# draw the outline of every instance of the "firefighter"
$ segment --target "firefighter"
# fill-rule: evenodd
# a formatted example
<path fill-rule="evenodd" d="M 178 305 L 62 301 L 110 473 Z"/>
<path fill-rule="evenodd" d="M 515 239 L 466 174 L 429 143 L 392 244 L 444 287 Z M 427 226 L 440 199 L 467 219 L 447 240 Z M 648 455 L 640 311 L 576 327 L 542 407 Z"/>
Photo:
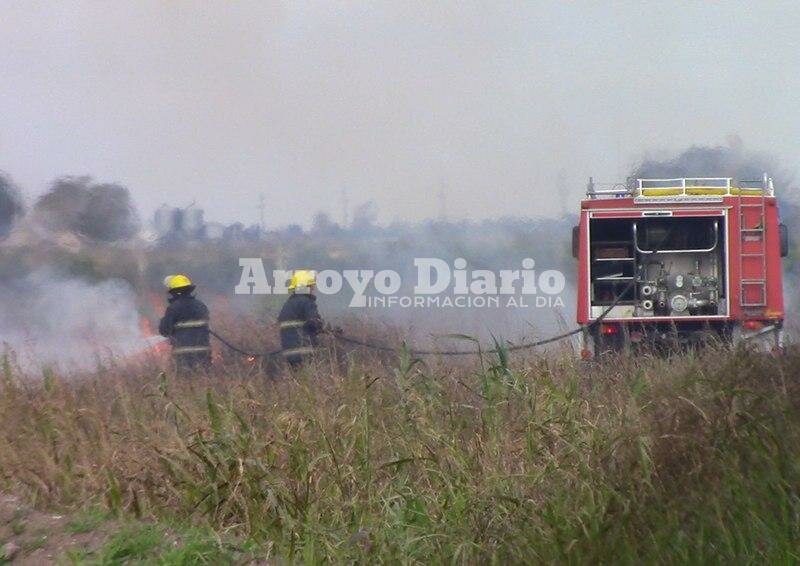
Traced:
<path fill-rule="evenodd" d="M 301 366 L 313 353 L 318 343 L 317 336 L 324 330 L 324 324 L 318 312 L 314 290 L 316 283 L 316 273 L 311 270 L 295 270 L 292 275 L 288 289 L 291 293 L 281 310 L 278 317 L 283 355 L 289 365 L 293 368 Z"/>
<path fill-rule="evenodd" d="M 168 276 L 164 281 L 169 294 L 168 300 L 169 304 L 164 315 L 159 324 L 159 333 L 169 339 L 172 347 L 172 354 L 179 372 L 194 369 L 207 369 L 211 364 L 211 353 L 209 339 L 209 311 L 205 304 L 193 295 L 195 287 L 186 275 L 179 274 Z"/>

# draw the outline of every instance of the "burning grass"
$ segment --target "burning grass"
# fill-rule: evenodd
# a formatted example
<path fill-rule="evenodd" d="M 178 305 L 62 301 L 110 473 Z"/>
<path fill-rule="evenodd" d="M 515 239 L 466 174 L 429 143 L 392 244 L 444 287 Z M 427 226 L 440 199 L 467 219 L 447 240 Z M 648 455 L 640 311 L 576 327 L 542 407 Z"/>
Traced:
<path fill-rule="evenodd" d="M 712 351 L 668 359 L 617 359 L 587 367 L 570 359 L 507 359 L 503 354 L 453 366 L 437 360 L 428 365 L 405 356 L 383 361 L 352 357 L 344 364 L 327 359 L 299 374 L 266 378 L 221 370 L 213 375 L 176 379 L 148 366 L 105 368 L 69 382 L 49 373 L 34 384 L 5 363 L 0 380 L 0 487 L 45 508 L 67 510 L 98 508 L 123 516 L 190 523 L 256 546 L 262 555 L 292 561 L 485 562 L 666 562 L 795 561 L 800 540 L 800 386 L 797 381 L 800 351 L 795 348 L 779 359 L 741 351 Z"/>

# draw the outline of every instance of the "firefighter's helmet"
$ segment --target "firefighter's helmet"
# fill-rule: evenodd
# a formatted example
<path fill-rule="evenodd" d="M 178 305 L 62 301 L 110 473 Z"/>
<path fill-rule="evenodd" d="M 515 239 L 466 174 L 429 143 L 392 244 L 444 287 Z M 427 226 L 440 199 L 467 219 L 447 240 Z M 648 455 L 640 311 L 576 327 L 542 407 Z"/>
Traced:
<path fill-rule="evenodd" d="M 316 272 L 313 270 L 295 270 L 292 275 L 288 289 L 288 290 L 293 292 L 303 288 L 310 288 L 316 286 Z"/>
<path fill-rule="evenodd" d="M 194 289 L 192 282 L 188 276 L 181 274 L 167 276 L 164 280 L 164 283 L 167 289 L 171 292 Z"/>

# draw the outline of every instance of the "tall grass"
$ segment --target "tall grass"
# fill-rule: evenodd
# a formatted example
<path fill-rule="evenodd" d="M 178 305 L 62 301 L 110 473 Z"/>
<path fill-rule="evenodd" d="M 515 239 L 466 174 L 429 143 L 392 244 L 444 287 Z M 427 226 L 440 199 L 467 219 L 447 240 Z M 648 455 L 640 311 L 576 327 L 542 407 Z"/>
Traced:
<path fill-rule="evenodd" d="M 501 353 L 468 365 L 427 364 L 403 354 L 390 364 L 364 359 L 349 362 L 345 369 L 323 362 L 296 375 L 267 379 L 225 374 L 177 380 L 152 368 L 111 368 L 68 381 L 50 372 L 33 383 L 5 363 L 0 381 L 0 467 L 2 489 L 22 494 L 42 506 L 65 508 L 100 506 L 123 515 L 188 520 L 258 545 L 264 555 L 293 561 L 512 562 L 788 562 L 800 560 L 800 388 L 798 384 L 799 350 L 776 358 L 743 351 L 714 350 L 670 359 L 620 358 L 588 366 L 569 359 L 512 359 Z"/>

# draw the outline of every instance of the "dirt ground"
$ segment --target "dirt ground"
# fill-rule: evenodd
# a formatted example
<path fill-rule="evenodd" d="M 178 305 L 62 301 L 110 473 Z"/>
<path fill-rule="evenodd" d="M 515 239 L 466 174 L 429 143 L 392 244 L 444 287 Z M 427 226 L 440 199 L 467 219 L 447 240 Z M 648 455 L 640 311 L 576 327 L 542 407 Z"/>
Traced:
<path fill-rule="evenodd" d="M 59 563 L 69 563 L 69 552 L 80 554 L 94 551 L 101 547 L 108 536 L 108 531 L 112 526 L 106 523 L 85 532 L 68 517 L 39 512 L 25 505 L 16 497 L 0 493 L 0 564 L 9 563 L 22 566 Z"/>

